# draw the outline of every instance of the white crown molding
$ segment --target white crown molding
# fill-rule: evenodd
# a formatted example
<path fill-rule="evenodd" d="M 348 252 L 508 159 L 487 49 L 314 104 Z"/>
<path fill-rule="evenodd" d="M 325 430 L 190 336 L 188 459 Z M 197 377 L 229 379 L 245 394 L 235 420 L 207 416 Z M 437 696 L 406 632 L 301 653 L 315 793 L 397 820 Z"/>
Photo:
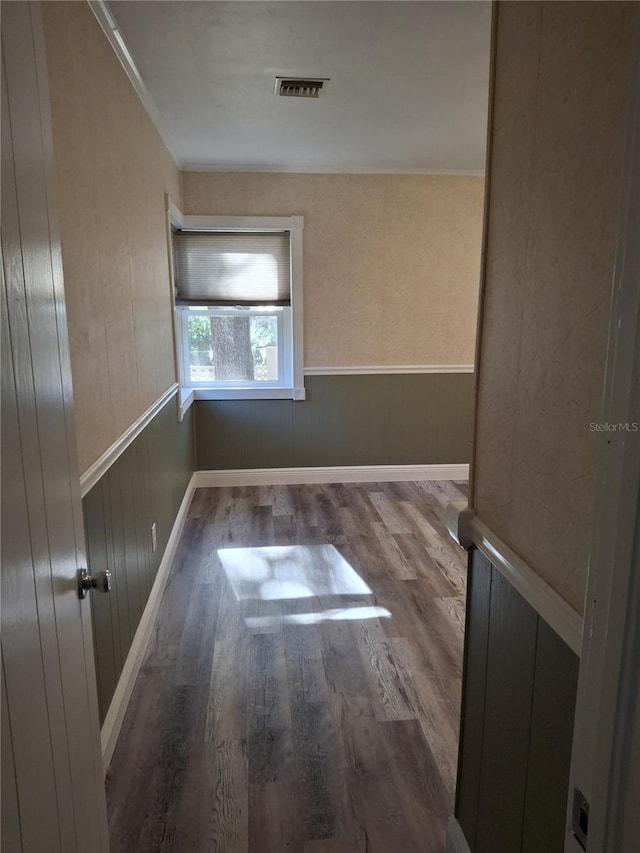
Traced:
<path fill-rule="evenodd" d="M 156 103 L 148 89 L 140 73 L 105 0 L 87 0 L 89 6 L 99 24 L 138 96 L 169 153 L 177 169 L 182 171 L 183 165 L 176 152 L 162 115 Z"/>
<path fill-rule="evenodd" d="M 428 465 L 331 466 L 319 467 L 253 469 L 207 470 L 195 471 L 195 484 L 197 488 L 204 487 L 307 484 L 328 483 L 387 482 L 437 480 L 468 480 L 469 464 L 435 464 Z"/>
<path fill-rule="evenodd" d="M 83 498 L 145 428 L 155 416 L 171 399 L 177 395 L 179 386 L 177 382 L 171 385 L 108 449 L 87 469 L 80 476 L 81 497 Z"/>
<path fill-rule="evenodd" d="M 170 568 L 178 546 L 194 491 L 194 475 L 192 475 L 176 517 L 150 593 L 132 642 L 101 730 L 101 743 L 104 771 L 106 776 L 135 683 L 147 649 L 168 577 Z"/>
<path fill-rule="evenodd" d="M 393 168 L 377 166 L 373 164 L 367 164 L 355 167 L 330 165 L 290 166 L 283 164 L 274 165 L 256 164 L 223 164 L 213 162 L 209 163 L 185 163 L 182 167 L 183 172 L 243 173 L 308 174 L 343 174 L 366 175 L 416 175 L 449 177 L 485 177 L 484 169 L 479 170 L 467 169 L 437 169 L 425 167 L 416 167 L 412 168 L 400 167 Z"/>
<path fill-rule="evenodd" d="M 466 365 L 377 365 L 343 366 L 305 367 L 304 374 L 308 376 L 319 375 L 357 375 L 380 374 L 447 374 L 474 373 L 474 365 L 464 364 Z"/>

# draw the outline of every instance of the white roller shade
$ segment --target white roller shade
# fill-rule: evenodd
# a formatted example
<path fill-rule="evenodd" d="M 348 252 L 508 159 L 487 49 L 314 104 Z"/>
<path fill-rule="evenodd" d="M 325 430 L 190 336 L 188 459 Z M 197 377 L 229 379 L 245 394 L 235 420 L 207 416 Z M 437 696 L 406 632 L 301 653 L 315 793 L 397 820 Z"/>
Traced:
<path fill-rule="evenodd" d="M 177 304 L 242 305 L 290 305 L 290 232 L 199 232 L 179 231 L 174 234 L 176 299 Z"/>

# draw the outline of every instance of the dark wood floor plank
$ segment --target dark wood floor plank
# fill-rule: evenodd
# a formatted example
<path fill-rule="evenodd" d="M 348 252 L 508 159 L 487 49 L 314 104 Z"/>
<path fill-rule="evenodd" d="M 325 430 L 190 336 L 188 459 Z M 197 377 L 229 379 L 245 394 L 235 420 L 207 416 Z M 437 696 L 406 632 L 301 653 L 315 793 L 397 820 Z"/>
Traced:
<path fill-rule="evenodd" d="M 457 754 L 458 742 L 458 728 L 455 710 L 461 705 L 452 706 L 449 696 L 450 689 L 444 687 L 436 675 L 425 667 L 414 647 L 407 638 L 396 638 L 390 640 L 398 673 L 412 706 L 416 709 L 417 719 L 434 761 L 439 771 L 441 779 L 451 798 L 455 790 L 455 763 L 451 758 Z"/>
<path fill-rule="evenodd" d="M 393 500 L 383 491 L 369 491 L 368 496 L 389 533 L 394 534 L 411 533 L 411 527 L 398 511 Z"/>
<path fill-rule="evenodd" d="M 444 507 L 449 499 L 464 500 L 463 484 L 373 483 L 332 485 L 236 487 L 196 490 L 143 666 L 139 674 L 107 780 L 113 853 L 441 853 L 447 816 L 452 813 L 460 701 L 465 569 L 465 554 L 444 538 Z"/>
<path fill-rule="evenodd" d="M 298 816 L 305 839 L 318 839 L 332 837 L 335 826 L 335 801 L 331 789 L 331 779 L 335 774 L 334 764 L 336 749 L 335 734 L 329 712 L 327 688 L 319 638 L 314 627 L 309 626 L 286 627 L 284 634 L 286 646 L 287 678 L 291 718 L 293 749 L 296 772 Z"/>
<path fill-rule="evenodd" d="M 293 761 L 292 725 L 286 678 L 286 664 L 281 634 L 255 634 L 250 637 L 248 702 L 247 713 L 249 769 L 249 780 L 251 784 L 285 780 L 291 776 Z"/>
<path fill-rule="evenodd" d="M 411 700 L 399 675 L 390 645 L 378 620 L 362 620 L 358 626 L 360 650 L 365 663 L 365 669 L 369 676 L 370 688 L 375 715 L 378 720 L 408 720 L 416 718 L 416 710 L 412 705 Z"/>
<path fill-rule="evenodd" d="M 245 630 L 243 617 L 240 608 L 236 606 L 235 597 L 230 585 L 225 583 L 220 594 L 219 609 L 210 677 L 204 736 L 205 743 L 238 741 L 247 736 L 247 702 L 249 678 L 250 633 Z"/>
<path fill-rule="evenodd" d="M 355 849 L 350 841 L 335 839 L 323 839 L 305 842 L 304 853 L 354 853 Z"/>
<path fill-rule="evenodd" d="M 406 559 L 412 567 L 412 575 L 406 578 L 410 580 L 422 580 L 428 587 L 431 595 L 435 597 L 451 597 L 456 595 L 461 587 L 457 583 L 450 580 L 447 574 L 433 557 L 427 548 L 420 542 L 419 537 L 412 534 L 400 534 L 393 537 Z"/>
<path fill-rule="evenodd" d="M 298 818 L 298 814 L 294 806 L 296 792 L 294 783 L 278 782 L 249 785 L 249 832 L 248 853 L 292 853 L 302 849 L 304 843 Z"/>
<path fill-rule="evenodd" d="M 177 652 L 175 671 L 175 683 L 180 684 L 209 684 L 216 628 L 216 623 L 220 594 L 220 585 L 221 579 L 219 574 L 213 583 L 196 583 L 191 586 L 191 597 L 186 614 L 183 630 Z"/>
<path fill-rule="evenodd" d="M 407 556 L 399 543 L 399 536 L 408 533 L 394 535 L 387 525 L 380 522 L 372 522 L 371 527 L 377 542 L 377 546 L 385 565 L 385 575 L 400 580 L 416 579 L 418 567 L 416 561 Z"/>
<path fill-rule="evenodd" d="M 444 846 L 444 827 L 450 805 L 450 796 L 427 744 L 422 736 L 422 731 L 417 721 L 408 720 L 382 723 L 381 727 L 394 775 L 394 781 L 398 788 L 403 802 L 407 804 L 408 819 L 416 838 L 421 838 L 425 853 L 441 853 Z"/>
<path fill-rule="evenodd" d="M 422 849 L 420 840 L 413 836 L 408 825 L 405 805 L 396 786 L 389 783 L 393 776 L 391 762 L 386 750 L 380 722 L 376 720 L 371 701 L 337 695 L 332 698 L 336 723 L 336 730 L 345 757 L 348 786 L 348 800 L 346 804 L 354 829 L 364 840 L 364 850 L 379 853 L 392 850 L 415 851 Z"/>
<path fill-rule="evenodd" d="M 461 565 L 460 556 L 452 540 L 448 536 L 446 541 L 444 537 L 446 532 L 443 528 L 436 529 L 432 523 L 433 519 L 433 508 L 427 507 L 423 512 L 418 506 L 403 501 L 400 506 L 405 515 L 412 520 L 418 537 L 422 542 L 432 560 L 435 565 L 445 577 L 451 588 L 456 594 L 464 594 L 466 574 Z"/>
<path fill-rule="evenodd" d="M 443 681 L 460 676 L 462 667 L 462 641 L 457 630 L 451 623 L 451 618 L 436 606 L 424 584 L 419 581 L 407 581 L 400 587 L 400 592 L 409 609 L 414 615 L 416 625 L 415 636 L 423 652 L 430 662 L 434 670 Z"/>
<path fill-rule="evenodd" d="M 324 625 L 319 632 L 325 676 L 329 688 L 332 692 L 364 697 L 368 695 L 369 689 L 369 681 L 361 656 L 354 653 L 357 641 L 353 625 L 348 621 L 337 621 L 333 624 Z"/>
<path fill-rule="evenodd" d="M 220 741 L 214 744 L 204 744 L 202 765 L 204 778 L 198 801 L 198 849 L 205 850 L 243 853 L 248 850 L 249 830 L 249 795 L 247 750 L 245 741 Z M 190 849 L 184 845 L 181 849 Z"/>

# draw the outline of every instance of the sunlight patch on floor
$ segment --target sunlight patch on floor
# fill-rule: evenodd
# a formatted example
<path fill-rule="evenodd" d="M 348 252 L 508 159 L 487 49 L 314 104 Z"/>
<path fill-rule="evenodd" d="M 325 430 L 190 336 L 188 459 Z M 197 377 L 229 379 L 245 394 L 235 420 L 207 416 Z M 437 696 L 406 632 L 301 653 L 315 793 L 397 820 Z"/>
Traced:
<path fill-rule="evenodd" d="M 245 617 L 245 623 L 249 629 L 262 629 L 278 625 L 313 625 L 328 621 L 348 621 L 384 618 L 390 618 L 392 614 L 386 608 L 370 606 L 359 607 L 337 608 L 319 612 L 277 615 L 273 616 L 253 617 Z"/>
<path fill-rule="evenodd" d="M 332 595 L 371 595 L 371 589 L 333 545 L 300 546 L 296 545 L 221 549 L 217 552 L 223 568 L 233 588 L 237 600 L 257 599 L 265 601 L 286 600 Z"/>

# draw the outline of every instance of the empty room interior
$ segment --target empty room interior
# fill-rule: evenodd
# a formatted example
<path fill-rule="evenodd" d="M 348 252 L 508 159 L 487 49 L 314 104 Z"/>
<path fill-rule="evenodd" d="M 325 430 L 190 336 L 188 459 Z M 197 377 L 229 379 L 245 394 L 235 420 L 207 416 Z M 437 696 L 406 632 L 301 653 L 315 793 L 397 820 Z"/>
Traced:
<path fill-rule="evenodd" d="M 2 2 L 2 851 L 17 853 L 633 853 L 640 848 L 639 555 L 640 8 L 636 2 L 389 2 L 378 0 Z"/>

